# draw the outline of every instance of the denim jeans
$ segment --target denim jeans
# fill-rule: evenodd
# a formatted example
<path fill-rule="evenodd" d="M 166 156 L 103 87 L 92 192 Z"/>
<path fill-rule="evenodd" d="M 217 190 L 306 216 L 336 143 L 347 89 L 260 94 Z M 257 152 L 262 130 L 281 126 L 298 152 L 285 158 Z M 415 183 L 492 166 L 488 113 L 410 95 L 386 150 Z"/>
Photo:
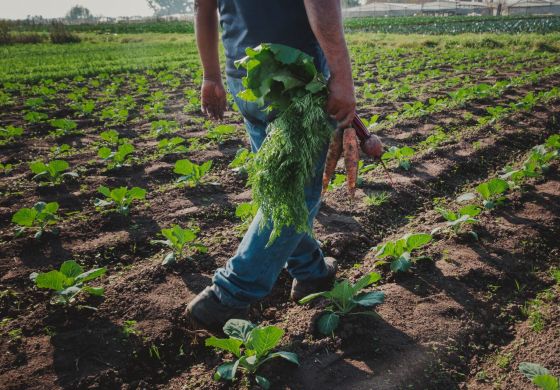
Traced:
<path fill-rule="evenodd" d="M 316 279 L 328 275 L 319 242 L 307 233 L 299 233 L 290 227 L 283 229 L 280 236 L 271 245 L 267 247 L 271 229 L 267 227 L 259 229 L 263 216 L 259 209 L 235 254 L 224 267 L 217 270 L 213 279 L 213 290 L 222 303 L 228 306 L 243 308 L 254 302 L 263 298 L 270 293 L 282 269 L 286 268 L 291 276 L 299 281 Z M 227 84 L 243 116 L 253 152 L 257 151 L 265 139 L 267 126 L 269 119 L 262 109 L 254 103 L 243 101 L 236 96 L 243 88 L 241 79 L 228 77 Z M 328 146 L 326 144 L 316 163 L 315 175 L 304 188 L 309 215 L 308 224 L 312 225 L 321 204 L 322 177 Z"/>

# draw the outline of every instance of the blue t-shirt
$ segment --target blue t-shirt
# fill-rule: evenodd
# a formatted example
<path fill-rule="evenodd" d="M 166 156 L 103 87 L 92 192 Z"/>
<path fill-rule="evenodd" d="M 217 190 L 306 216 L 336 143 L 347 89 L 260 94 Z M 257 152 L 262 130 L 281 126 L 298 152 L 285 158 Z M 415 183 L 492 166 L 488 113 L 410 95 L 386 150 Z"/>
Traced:
<path fill-rule="evenodd" d="M 246 56 L 245 49 L 249 47 L 254 47 L 262 43 L 278 43 L 297 48 L 314 57 L 319 71 L 324 67 L 324 59 L 323 54 L 309 24 L 303 0 L 219 0 L 218 2 L 223 43 L 226 57 L 226 73 L 229 77 L 240 78 L 247 74 L 244 68 L 236 68 L 233 62 Z"/>

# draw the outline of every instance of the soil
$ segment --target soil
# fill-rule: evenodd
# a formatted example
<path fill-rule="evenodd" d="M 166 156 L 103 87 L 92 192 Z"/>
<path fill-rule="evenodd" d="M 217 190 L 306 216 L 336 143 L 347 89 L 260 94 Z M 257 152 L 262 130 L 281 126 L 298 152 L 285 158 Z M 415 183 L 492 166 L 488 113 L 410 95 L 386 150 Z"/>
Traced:
<path fill-rule="evenodd" d="M 251 309 L 250 317 L 253 322 L 281 326 L 286 332 L 282 347 L 299 354 L 301 367 L 278 361 L 263 368 L 263 374 L 279 389 L 525 389 L 528 383 L 516 370 L 520 361 L 537 362 L 560 375 L 560 318 L 558 289 L 548 270 L 560 266 L 560 176 L 556 165 L 541 179 L 534 180 L 510 196 L 504 206 L 481 216 L 475 228 L 479 238 L 441 234 L 408 273 L 393 276 L 386 267 L 376 265 L 373 246 L 411 231 L 429 231 L 444 224 L 433 208 L 434 198 L 451 200 L 471 186 L 494 176 L 503 166 L 522 160 L 526 152 L 560 129 L 560 102 L 556 100 L 527 112 L 519 112 L 496 125 L 482 126 L 464 120 L 465 115 L 481 116 L 489 105 L 507 105 L 531 91 L 543 91 L 560 86 L 560 81 L 555 75 L 530 86 L 514 88 L 492 102 L 476 100 L 457 110 L 404 121 L 378 132 L 385 144 L 416 145 L 428 137 L 438 126 L 454 136 L 436 148 L 425 149 L 414 157 L 409 172 L 391 168 L 393 187 L 379 168 L 364 175 L 356 202 L 349 203 L 344 187 L 327 193 L 314 228 L 326 254 L 338 258 L 341 277 L 354 279 L 376 268 L 384 277 L 379 289 L 387 294 L 386 302 L 378 308 L 381 319 L 354 317 L 345 319 L 334 337 L 321 337 L 312 325 L 325 303 L 303 306 L 289 302 L 290 277 L 283 273 L 270 296 Z M 212 373 L 224 356 L 204 347 L 205 332 L 189 327 L 181 320 L 187 303 L 210 282 L 214 269 L 224 265 L 240 241 L 235 205 L 251 199 L 243 178 L 227 167 L 239 147 L 248 146 L 238 114 L 228 112 L 226 122 L 238 125 L 237 135 L 222 144 L 188 153 L 188 158 L 198 163 L 213 159 L 212 175 L 205 184 L 192 189 L 173 186 L 175 157 L 149 158 L 157 149 L 145 121 L 116 129 L 135 143 L 137 160 L 132 166 L 108 172 L 96 157 L 98 135 L 104 124 L 92 118 L 79 121 L 82 134 L 55 141 L 69 143 L 78 151 L 65 159 L 80 171 L 80 179 L 54 187 L 36 185 L 26 165 L 37 156 L 46 156 L 55 140 L 47 137 L 49 126 L 30 126 L 27 139 L 1 147 L 3 163 L 24 161 L 0 181 L 0 243 L 0 315 L 9 319 L 1 328 L 0 389 L 212 389 L 253 387 L 246 377 L 232 385 L 212 381 Z M 107 266 L 107 275 L 97 285 L 105 287 L 104 298 L 82 297 L 79 302 L 96 310 L 75 305 L 67 307 L 49 304 L 50 293 L 34 288 L 28 277 L 31 272 L 49 271 L 71 257 L 86 267 Z M 199 237 L 210 250 L 167 268 L 160 264 L 165 252 L 151 242 L 162 229 L 174 223 L 199 226 Z M 58 234 L 48 233 L 39 241 L 30 236 L 14 237 L 11 215 L 21 207 L 32 205 L 39 200 L 60 202 L 62 219 Z M 147 201 L 133 206 L 130 217 L 98 212 L 93 205 L 99 185 L 139 186 L 148 190 Z M 540 333 L 535 332 L 521 308 L 545 289 L 553 294 L 544 310 L 545 326 Z M 205 134 L 200 125 L 182 114 L 175 115 L 182 127 L 178 134 L 188 139 Z M 387 191 L 391 198 L 381 206 L 366 206 L 362 199 L 372 191 Z M 16 108 L 0 111 L 3 124 L 23 125 Z M 135 334 L 123 334 L 123 325 L 130 320 L 136 321 Z M 508 365 L 496 366 L 494 356 L 508 356 Z M 173 97 L 172 104 L 182 106 L 181 97 Z"/>

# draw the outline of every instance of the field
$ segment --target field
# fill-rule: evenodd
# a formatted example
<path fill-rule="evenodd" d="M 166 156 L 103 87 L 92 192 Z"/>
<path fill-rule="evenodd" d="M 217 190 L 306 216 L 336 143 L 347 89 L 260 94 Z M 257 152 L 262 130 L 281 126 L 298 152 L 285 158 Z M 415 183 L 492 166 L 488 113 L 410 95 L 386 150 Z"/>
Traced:
<path fill-rule="evenodd" d="M 377 287 L 387 298 L 376 310 L 381 317 L 347 316 L 332 336 L 322 336 L 313 325 L 326 304 L 319 302 L 302 306 L 289 301 L 291 278 L 283 273 L 269 298 L 251 308 L 251 321 L 285 329 L 281 348 L 298 354 L 301 366 L 275 360 L 264 366 L 262 372 L 278 389 L 527 389 L 533 385 L 517 370 L 521 361 L 538 363 L 560 375 L 560 177 L 557 160 L 560 128 L 560 34 L 396 35 L 356 32 L 348 34 L 354 69 L 360 115 L 387 146 L 402 151 L 386 158 L 391 179 L 376 161 L 363 160 L 356 201 L 348 201 L 342 167 L 325 197 L 314 228 L 326 254 L 339 259 L 339 278 L 354 281 L 374 270 L 383 276 Z M 249 148 L 241 117 L 231 105 L 222 124 L 208 122 L 199 111 L 198 86 L 202 77 L 192 35 L 146 34 L 103 36 L 84 33 L 80 44 L 62 45 L 45 44 L 0 46 L 0 349 L 0 389 L 237 389 L 255 386 L 247 376 L 231 384 L 214 381 L 212 375 L 227 355 L 204 346 L 206 333 L 187 327 L 181 317 L 188 302 L 210 282 L 214 269 L 223 265 L 234 252 L 250 219 L 250 194 L 243 169 L 230 167 L 240 148 Z M 69 304 L 50 303 L 54 292 L 36 287 L 29 274 L 54 270 L 72 258 L 86 270 L 105 267 L 106 272 L 88 284 L 105 289 L 79 293 Z M 506 175 L 507 189 L 470 201 L 482 210 L 473 223 L 447 224 L 440 211 L 459 209 L 457 197 L 512 170 L 522 171 L 525 176 Z M 409 271 L 395 272 L 377 256 L 376 246 L 410 233 L 431 234 L 431 242 L 413 252 Z M 170 266 L 161 265 L 169 250 L 153 241 L 174 224 L 191 230 L 199 247 L 187 245 L 186 256 Z M 38 202 L 56 202 L 43 226 L 11 222 L 18 210 L 32 207 Z M 118 209 L 98 188 L 138 187 L 136 199 Z M 187 163 L 179 170 L 175 162 L 187 159 L 199 165 L 212 161 L 207 174 Z M 41 166 L 56 159 L 68 162 Z"/>

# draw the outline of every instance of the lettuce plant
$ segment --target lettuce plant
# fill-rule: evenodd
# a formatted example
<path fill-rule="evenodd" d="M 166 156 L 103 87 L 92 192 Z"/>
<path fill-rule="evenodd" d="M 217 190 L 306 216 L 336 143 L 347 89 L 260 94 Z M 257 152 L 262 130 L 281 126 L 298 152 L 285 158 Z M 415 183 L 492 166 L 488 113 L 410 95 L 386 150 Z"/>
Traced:
<path fill-rule="evenodd" d="M 41 237 L 47 226 L 57 224 L 59 204 L 56 202 L 44 203 L 46 202 L 38 202 L 31 208 L 22 208 L 15 213 L 12 217 L 12 222 L 16 224 L 16 235 L 18 236 L 27 230 L 35 230 L 36 232 L 34 236 L 37 239 Z"/>
<path fill-rule="evenodd" d="M 538 364 L 526 362 L 522 362 L 519 366 L 519 371 L 529 379 L 530 379 L 533 384 L 540 388 L 544 390 L 560 390 L 560 378 L 554 377 L 550 372 L 550 371 Z"/>
<path fill-rule="evenodd" d="M 69 167 L 69 162 L 62 160 L 53 160 L 46 163 L 39 161 L 32 162 L 29 166 L 31 171 L 34 173 L 33 180 L 39 180 L 47 183 L 52 185 L 56 185 L 62 183 L 65 178 L 70 177 L 74 178 L 79 177 L 77 173 L 72 171 L 66 172 Z"/>
<path fill-rule="evenodd" d="M 54 296 L 52 302 L 65 305 L 73 303 L 79 293 L 84 292 L 97 296 L 103 296 L 105 290 L 101 287 L 91 287 L 86 283 L 102 276 L 106 272 L 106 268 L 96 268 L 86 271 L 77 263 L 73 260 L 68 260 L 63 263 L 59 270 L 54 270 L 44 273 L 31 273 L 30 278 L 35 284 L 39 288 L 54 290 Z"/>
<path fill-rule="evenodd" d="M 191 187 L 195 187 L 201 182 L 203 178 L 208 172 L 212 166 L 212 160 L 207 161 L 200 165 L 194 163 L 187 159 L 182 160 L 178 160 L 175 164 L 174 171 L 173 172 L 181 176 L 176 180 L 177 183 L 182 184 L 187 184 Z"/>
<path fill-rule="evenodd" d="M 390 267 L 393 272 L 400 272 L 407 271 L 412 264 L 411 257 L 411 252 L 422 247 L 429 243 L 432 239 L 432 235 L 425 233 L 408 233 L 401 238 L 395 241 L 389 241 L 374 248 L 377 257 L 381 259 L 388 258 L 392 258 Z"/>
<path fill-rule="evenodd" d="M 104 186 L 100 186 L 97 191 L 105 196 L 105 199 L 96 199 L 94 203 L 96 207 L 103 208 L 114 206 L 114 210 L 123 215 L 128 217 L 130 210 L 130 205 L 136 200 L 144 200 L 146 195 L 146 190 L 138 187 L 134 187 L 130 189 L 126 187 L 119 187 L 111 189 Z"/>
<path fill-rule="evenodd" d="M 398 164 L 398 166 L 406 170 L 410 168 L 411 163 L 410 162 L 410 158 L 414 155 L 414 151 L 411 147 L 406 146 L 399 148 L 395 146 L 391 146 L 389 150 L 382 155 L 381 159 L 386 162 L 392 161 L 396 161 Z"/>
<path fill-rule="evenodd" d="M 238 370 L 243 370 L 251 375 L 255 375 L 255 379 L 258 385 L 265 389 L 270 389 L 270 383 L 268 379 L 256 373 L 260 366 L 269 361 L 276 358 L 283 358 L 295 364 L 299 365 L 299 360 L 295 353 L 284 351 L 279 351 L 273 352 L 280 342 L 284 334 L 283 330 L 275 326 L 257 326 L 248 321 L 237 319 L 231 319 L 224 325 L 223 331 L 230 338 L 217 338 L 213 336 L 205 340 L 205 346 L 212 347 L 230 353 L 237 359 L 233 362 L 228 362 L 219 366 L 214 376 L 214 380 L 226 380 L 233 381 Z"/>
<path fill-rule="evenodd" d="M 163 244 L 173 251 L 166 254 L 162 263 L 162 265 L 169 265 L 183 258 L 185 249 L 190 249 L 202 253 L 207 253 L 207 247 L 196 241 L 197 237 L 198 229 L 194 228 L 190 229 L 184 229 L 174 223 L 170 229 L 161 229 L 161 235 L 167 240 L 153 240 L 152 243 L 157 244 Z"/>
<path fill-rule="evenodd" d="M 330 304 L 319 318 L 317 324 L 318 330 L 325 335 L 331 335 L 338 326 L 340 322 L 340 318 L 349 315 L 363 315 L 378 316 L 375 312 L 371 311 L 353 312 L 358 307 L 370 308 L 375 306 L 384 302 L 385 294 L 379 291 L 362 292 L 362 290 L 376 283 L 381 279 L 381 275 L 375 272 L 373 272 L 364 276 L 353 284 L 346 280 L 339 282 L 335 282 L 334 286 L 330 291 L 314 293 L 302 298 L 298 303 L 305 304 L 319 297 L 325 298 Z"/>
<path fill-rule="evenodd" d="M 129 143 L 123 143 L 114 151 L 107 147 L 101 147 L 98 151 L 98 156 L 107 162 L 107 168 L 110 169 L 119 168 L 125 165 L 130 161 L 131 157 L 130 155 L 134 152 L 135 149 L 133 145 Z"/>
<path fill-rule="evenodd" d="M 483 206 L 487 209 L 492 209 L 501 204 L 502 204 L 505 199 L 505 192 L 510 188 L 508 182 L 500 178 L 495 178 L 480 184 L 476 187 L 476 193 L 466 193 L 457 198 L 458 203 L 472 200 L 479 196 L 483 199 Z"/>

